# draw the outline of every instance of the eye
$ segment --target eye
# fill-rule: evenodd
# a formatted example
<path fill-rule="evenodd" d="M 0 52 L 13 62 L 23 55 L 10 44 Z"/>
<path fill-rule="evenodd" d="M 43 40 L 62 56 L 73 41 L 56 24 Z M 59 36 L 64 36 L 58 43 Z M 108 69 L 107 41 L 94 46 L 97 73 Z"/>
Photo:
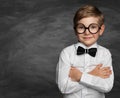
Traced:
<path fill-rule="evenodd" d="M 90 29 L 98 29 L 99 28 L 98 25 L 94 24 L 92 24 L 91 26 L 90 24 Z"/>
<path fill-rule="evenodd" d="M 93 29 L 97 28 L 97 26 L 93 25 L 90 27 Z"/>
<path fill-rule="evenodd" d="M 78 25 L 77 28 L 80 29 L 84 29 L 84 26 L 82 25 Z"/>
<path fill-rule="evenodd" d="M 77 27 L 80 29 L 84 29 L 84 27 L 82 26 Z"/>

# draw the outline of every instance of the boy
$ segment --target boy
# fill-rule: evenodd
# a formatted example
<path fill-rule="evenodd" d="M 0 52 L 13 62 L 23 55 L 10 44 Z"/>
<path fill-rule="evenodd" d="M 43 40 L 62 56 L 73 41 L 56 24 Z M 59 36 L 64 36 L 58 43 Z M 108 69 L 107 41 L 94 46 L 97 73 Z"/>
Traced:
<path fill-rule="evenodd" d="M 104 92 L 105 93 L 106 93 L 110 91 L 112 89 L 113 85 L 114 75 L 112 65 L 112 61 L 111 54 L 108 49 L 105 48 L 97 44 L 97 41 L 99 37 L 103 34 L 105 28 L 104 21 L 104 17 L 100 10 L 94 6 L 90 5 L 85 5 L 79 9 L 78 10 L 75 15 L 74 18 L 74 27 L 75 33 L 77 37 L 78 41 L 78 43 L 72 45 L 67 47 L 61 52 L 59 60 L 57 67 L 57 80 L 58 86 L 60 90 L 64 95 L 64 98 L 105 98 Z"/>

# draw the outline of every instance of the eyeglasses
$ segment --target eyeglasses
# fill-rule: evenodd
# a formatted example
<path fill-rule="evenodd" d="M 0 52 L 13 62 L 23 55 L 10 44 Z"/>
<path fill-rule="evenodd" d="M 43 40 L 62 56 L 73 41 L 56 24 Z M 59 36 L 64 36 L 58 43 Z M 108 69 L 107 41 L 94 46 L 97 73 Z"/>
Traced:
<path fill-rule="evenodd" d="M 88 31 L 92 34 L 96 34 L 101 28 L 98 24 L 94 23 L 90 24 L 87 28 L 84 24 L 81 23 L 77 25 L 76 29 L 78 34 L 82 34 L 85 33 L 86 29 L 88 29 Z"/>

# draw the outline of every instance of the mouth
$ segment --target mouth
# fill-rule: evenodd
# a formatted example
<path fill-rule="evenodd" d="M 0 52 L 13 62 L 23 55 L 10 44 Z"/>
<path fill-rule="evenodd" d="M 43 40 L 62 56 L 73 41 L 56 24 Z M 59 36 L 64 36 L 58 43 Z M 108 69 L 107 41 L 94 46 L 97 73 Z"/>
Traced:
<path fill-rule="evenodd" d="M 93 37 L 82 37 L 86 40 L 89 40 Z"/>

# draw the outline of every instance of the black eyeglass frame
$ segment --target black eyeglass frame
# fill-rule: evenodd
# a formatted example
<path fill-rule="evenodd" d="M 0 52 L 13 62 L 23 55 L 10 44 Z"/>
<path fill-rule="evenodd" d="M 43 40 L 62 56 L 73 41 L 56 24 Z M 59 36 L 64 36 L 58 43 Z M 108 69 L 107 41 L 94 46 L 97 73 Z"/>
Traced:
<path fill-rule="evenodd" d="M 86 29 L 88 29 L 88 31 L 92 34 L 96 34 L 101 28 L 102 27 L 95 23 L 91 23 L 87 28 L 84 24 L 80 23 L 79 24 L 75 27 L 74 28 L 78 34 L 81 34 L 85 33 Z M 98 30 L 94 33 L 91 32 L 89 28 L 91 28 L 89 27 L 93 25 L 97 25 L 98 26 Z M 81 33 L 78 32 L 77 30 L 77 26 L 79 25 L 82 24 L 84 28 L 84 31 Z"/>

